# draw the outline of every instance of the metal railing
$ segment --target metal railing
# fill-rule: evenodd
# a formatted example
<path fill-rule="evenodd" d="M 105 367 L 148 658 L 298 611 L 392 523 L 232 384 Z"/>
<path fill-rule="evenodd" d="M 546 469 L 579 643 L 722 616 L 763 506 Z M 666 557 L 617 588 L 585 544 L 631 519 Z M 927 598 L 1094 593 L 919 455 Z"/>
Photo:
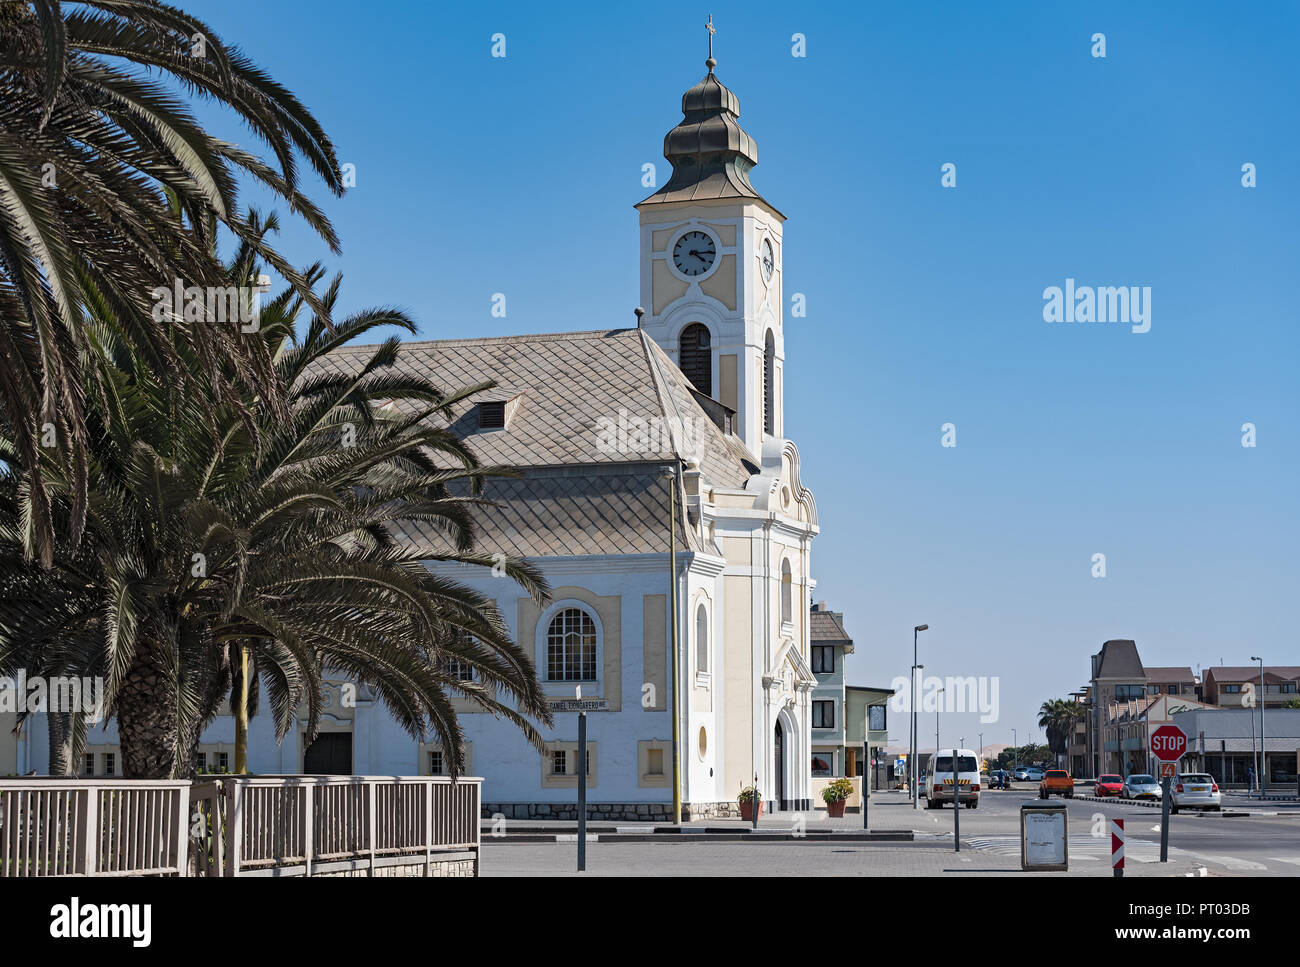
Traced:
<path fill-rule="evenodd" d="M 430 867 L 443 854 L 470 853 L 477 873 L 481 778 L 366 776 L 205 776 L 195 781 L 44 778 L 0 779 L 0 877 L 164 875 L 211 876 L 313 876 L 327 865 L 370 871 L 389 863 Z"/>
<path fill-rule="evenodd" d="M 25 777 L 20 779 L 0 779 L 0 877 L 41 876 L 183 875 L 187 869 L 188 832 L 186 822 L 191 784 L 187 781 L 90 779 Z"/>
<path fill-rule="evenodd" d="M 222 788 L 218 824 L 223 831 L 221 846 L 202 849 L 206 875 L 238 876 L 271 873 L 278 875 L 315 875 L 323 864 L 340 863 L 373 870 L 377 861 L 403 857 L 413 863 L 432 863 L 438 853 L 479 850 L 480 778 L 462 778 L 454 783 L 447 777 L 306 776 L 240 776 L 214 780 Z"/>

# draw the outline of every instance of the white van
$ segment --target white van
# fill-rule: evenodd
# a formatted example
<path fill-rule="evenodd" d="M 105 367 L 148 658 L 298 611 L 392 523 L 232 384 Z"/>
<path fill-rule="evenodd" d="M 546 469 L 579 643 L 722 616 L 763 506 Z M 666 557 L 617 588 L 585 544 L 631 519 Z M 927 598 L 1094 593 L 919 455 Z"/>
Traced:
<path fill-rule="evenodd" d="M 941 752 L 933 758 L 926 787 L 927 808 L 942 808 L 943 802 L 954 802 L 954 788 L 956 800 L 968 808 L 978 808 L 980 785 L 978 757 L 975 751 L 968 749 L 958 749 L 955 776 L 952 751 Z"/>

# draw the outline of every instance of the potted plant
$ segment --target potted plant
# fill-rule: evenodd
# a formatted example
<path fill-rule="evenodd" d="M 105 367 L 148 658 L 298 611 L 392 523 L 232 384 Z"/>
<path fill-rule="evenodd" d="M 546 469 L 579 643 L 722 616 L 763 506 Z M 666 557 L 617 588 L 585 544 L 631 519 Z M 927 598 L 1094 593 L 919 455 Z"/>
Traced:
<path fill-rule="evenodd" d="M 738 797 L 742 821 L 753 822 L 755 818 L 755 808 L 761 817 L 762 804 L 759 791 L 756 786 L 743 786 Z"/>
<path fill-rule="evenodd" d="M 829 783 L 822 791 L 821 795 L 827 806 L 829 817 L 842 817 L 845 811 L 847 800 L 853 791 L 851 780 L 845 777 L 840 777 Z"/>

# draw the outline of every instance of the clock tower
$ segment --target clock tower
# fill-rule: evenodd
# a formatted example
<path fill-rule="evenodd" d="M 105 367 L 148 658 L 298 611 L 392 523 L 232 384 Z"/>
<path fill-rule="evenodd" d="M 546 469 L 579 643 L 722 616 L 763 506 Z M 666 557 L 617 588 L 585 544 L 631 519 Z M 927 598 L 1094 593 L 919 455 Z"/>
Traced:
<path fill-rule="evenodd" d="M 665 136 L 664 155 L 672 165 L 672 177 L 658 190 L 639 204 L 641 301 L 646 310 L 640 325 L 677 363 L 697 390 L 735 411 L 733 429 L 753 455 L 763 457 L 764 442 L 784 436 L 782 408 L 783 339 L 782 316 L 782 215 L 755 190 L 748 177 L 758 158 L 756 142 L 739 126 L 740 101 L 715 75 L 710 38 L 707 76 L 682 96 L 683 120 Z"/>

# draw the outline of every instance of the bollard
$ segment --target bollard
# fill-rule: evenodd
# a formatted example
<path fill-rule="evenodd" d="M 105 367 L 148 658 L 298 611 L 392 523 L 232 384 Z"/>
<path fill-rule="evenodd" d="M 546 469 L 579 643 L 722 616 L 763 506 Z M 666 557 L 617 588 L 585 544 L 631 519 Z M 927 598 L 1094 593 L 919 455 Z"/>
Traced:
<path fill-rule="evenodd" d="M 1124 819 L 1112 819 L 1111 824 L 1112 852 L 1112 866 L 1115 879 L 1123 878 L 1124 872 Z"/>

